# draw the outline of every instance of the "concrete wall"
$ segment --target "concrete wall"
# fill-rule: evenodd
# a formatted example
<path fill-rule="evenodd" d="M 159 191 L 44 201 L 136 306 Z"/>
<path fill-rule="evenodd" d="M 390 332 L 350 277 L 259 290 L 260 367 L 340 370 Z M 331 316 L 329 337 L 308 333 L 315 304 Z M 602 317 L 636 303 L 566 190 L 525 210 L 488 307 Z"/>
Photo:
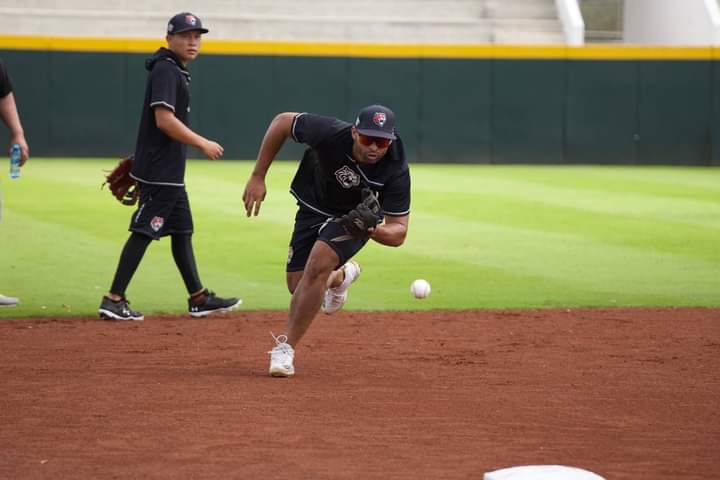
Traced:
<path fill-rule="evenodd" d="M 717 0 L 626 0 L 625 4 L 624 25 L 624 38 L 626 43 L 641 44 L 674 45 L 720 45 L 720 15 Z"/>
<path fill-rule="evenodd" d="M 0 0 L 0 15 L 3 19 L 2 34 L 61 36 L 163 38 L 168 17 L 176 12 L 189 10 L 200 17 L 214 39 L 292 41 L 451 44 L 562 44 L 566 41 L 555 7 L 555 0 L 392 0 L 356 0 L 349 2 L 342 0 L 137 0 L 117 0 L 113 2 L 101 2 L 89 0 Z"/>

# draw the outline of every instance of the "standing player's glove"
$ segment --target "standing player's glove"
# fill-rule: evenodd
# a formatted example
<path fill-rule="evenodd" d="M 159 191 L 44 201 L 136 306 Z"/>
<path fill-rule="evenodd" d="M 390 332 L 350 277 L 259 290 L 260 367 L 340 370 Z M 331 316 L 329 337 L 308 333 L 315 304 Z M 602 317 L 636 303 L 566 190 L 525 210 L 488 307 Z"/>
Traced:
<path fill-rule="evenodd" d="M 363 238 L 369 235 L 370 231 L 383 221 L 382 209 L 374 192 L 368 188 L 363 188 L 361 194 L 362 200 L 357 207 L 341 217 L 340 222 L 348 233 L 350 235 L 355 238 Z"/>
<path fill-rule="evenodd" d="M 121 160 L 115 168 L 106 175 L 106 179 L 102 186 L 108 184 L 110 190 L 117 200 L 126 205 L 133 205 L 137 202 L 139 193 L 136 187 L 136 181 L 130 177 L 130 173 L 134 156 L 130 156 Z"/>

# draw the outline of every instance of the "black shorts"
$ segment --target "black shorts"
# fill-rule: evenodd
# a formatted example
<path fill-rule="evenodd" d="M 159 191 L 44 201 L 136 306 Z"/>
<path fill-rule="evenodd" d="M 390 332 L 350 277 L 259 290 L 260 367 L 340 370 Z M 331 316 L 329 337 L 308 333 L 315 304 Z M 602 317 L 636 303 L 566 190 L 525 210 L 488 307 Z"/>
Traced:
<path fill-rule="evenodd" d="M 322 241 L 331 247 L 339 257 L 339 264 L 335 267 L 340 267 L 356 254 L 367 242 L 369 238 L 359 239 L 348 238 L 346 230 L 332 219 L 301 206 L 296 215 L 294 229 L 291 240 L 286 268 L 287 272 L 303 271 L 315 241 Z"/>
<path fill-rule="evenodd" d="M 193 222 L 187 193 L 184 187 L 164 186 L 145 184 L 139 184 L 140 192 L 140 201 L 138 209 L 132 216 L 129 230 L 146 235 L 156 240 L 163 236 L 174 234 L 193 234 Z"/>

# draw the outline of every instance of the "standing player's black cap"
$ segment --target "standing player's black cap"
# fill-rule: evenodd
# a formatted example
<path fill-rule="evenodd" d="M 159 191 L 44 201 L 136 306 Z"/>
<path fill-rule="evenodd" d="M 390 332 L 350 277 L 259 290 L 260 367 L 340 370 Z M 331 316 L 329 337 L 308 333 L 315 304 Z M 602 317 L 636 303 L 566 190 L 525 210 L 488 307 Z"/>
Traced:
<path fill-rule="evenodd" d="M 202 23 L 200 19 L 192 13 L 186 12 L 175 14 L 169 21 L 167 27 L 167 34 L 175 34 L 193 30 L 197 30 L 204 34 L 209 32 L 209 30 L 202 27 Z"/>
<path fill-rule="evenodd" d="M 390 139 L 395 141 L 395 115 L 393 111 L 386 107 L 381 105 L 371 105 L 362 109 L 358 115 L 355 124 L 357 132 L 363 135 Z"/>

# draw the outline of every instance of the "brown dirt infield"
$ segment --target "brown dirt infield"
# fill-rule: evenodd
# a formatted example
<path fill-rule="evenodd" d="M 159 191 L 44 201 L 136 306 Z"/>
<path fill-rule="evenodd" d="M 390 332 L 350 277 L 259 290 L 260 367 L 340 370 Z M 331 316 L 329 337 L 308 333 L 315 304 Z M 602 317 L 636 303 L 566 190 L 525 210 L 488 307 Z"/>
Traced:
<path fill-rule="evenodd" d="M 589 310 L 480 311 L 389 313 L 344 313 L 331 317 L 318 317 L 297 352 L 295 379 L 273 379 L 266 376 L 271 331 L 280 332 L 286 315 L 281 312 L 250 312 L 203 320 L 150 316 L 143 322 L 111 323 L 88 318 L 0 320 L 0 478 L 15 479 L 57 478 L 344 479 L 482 479 L 484 471 L 523 464 L 562 464 L 586 468 L 609 479 L 720 479 L 720 309 L 601 309 Z"/>

